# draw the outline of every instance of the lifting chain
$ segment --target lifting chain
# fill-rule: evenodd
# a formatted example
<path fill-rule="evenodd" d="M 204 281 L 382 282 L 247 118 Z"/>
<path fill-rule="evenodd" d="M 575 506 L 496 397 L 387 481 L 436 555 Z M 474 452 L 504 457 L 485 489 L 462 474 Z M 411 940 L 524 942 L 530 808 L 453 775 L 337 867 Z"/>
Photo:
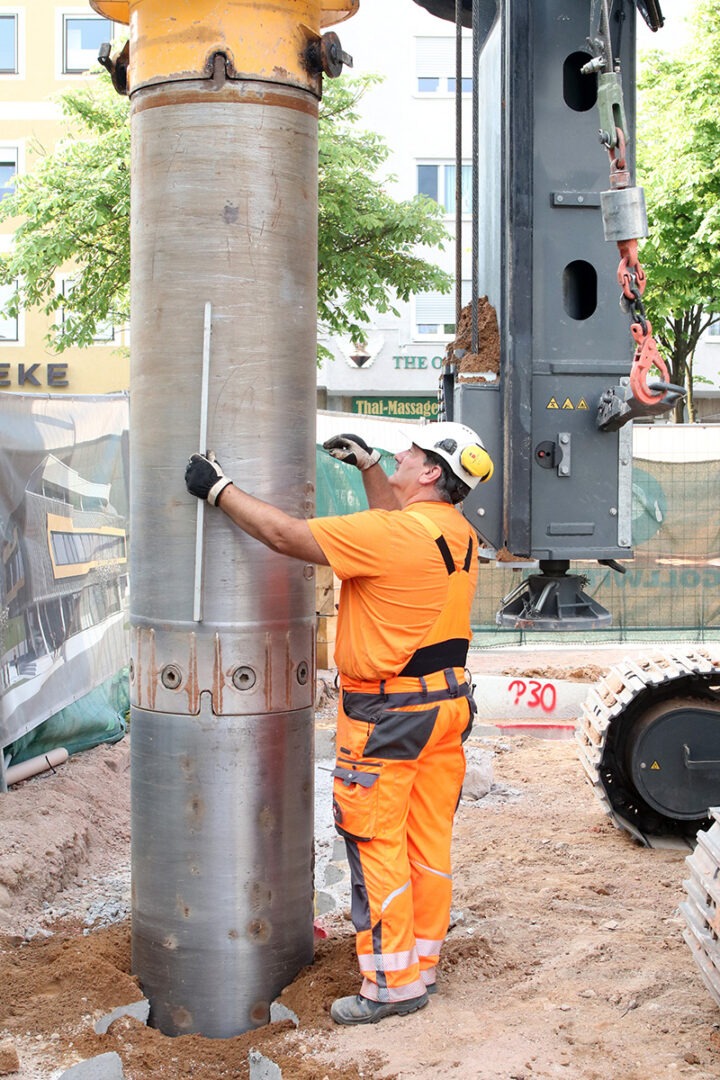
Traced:
<path fill-rule="evenodd" d="M 646 274 L 639 260 L 637 237 L 617 239 L 617 246 L 621 257 L 617 272 L 617 279 L 622 291 L 621 304 L 631 317 L 630 332 L 636 344 L 630 374 L 630 387 L 633 397 L 644 406 L 660 405 L 670 393 L 675 401 L 683 389 L 672 385 L 667 367 L 659 351 L 652 332 L 652 326 L 646 316 L 642 298 L 647 282 Z M 623 130 L 617 127 L 615 144 L 607 147 L 610 160 L 610 191 L 621 191 L 633 187 L 627 166 L 625 137 Z M 654 367 L 661 377 L 653 382 L 652 389 L 648 384 L 648 376 Z"/>
<path fill-rule="evenodd" d="M 670 383 L 668 369 L 660 354 L 653 336 L 651 323 L 647 320 L 642 300 L 646 285 L 646 276 L 638 256 L 638 238 L 648 235 L 643 192 L 632 183 L 626 156 L 626 122 L 619 68 L 613 61 L 608 0 L 593 0 L 588 43 L 594 58 L 582 68 L 584 74 L 596 74 L 598 78 L 598 104 L 600 115 L 600 141 L 607 149 L 610 162 L 609 191 L 601 194 L 605 239 L 616 241 L 620 255 L 617 277 L 622 291 L 621 304 L 631 317 L 631 334 L 636 344 L 630 375 L 630 389 L 635 400 L 643 406 L 665 411 L 684 395 L 684 389 Z M 647 379 L 653 367 L 661 377 L 649 385 Z"/>

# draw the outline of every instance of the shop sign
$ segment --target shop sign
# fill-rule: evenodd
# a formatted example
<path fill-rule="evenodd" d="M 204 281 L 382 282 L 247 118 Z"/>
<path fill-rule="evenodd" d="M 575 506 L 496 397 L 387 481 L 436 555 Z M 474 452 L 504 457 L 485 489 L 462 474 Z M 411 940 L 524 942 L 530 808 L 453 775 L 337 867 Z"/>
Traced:
<path fill-rule="evenodd" d="M 15 389 L 31 391 L 44 388 L 50 389 L 69 386 L 67 371 L 68 363 L 27 364 L 23 363 L 14 364 L 2 362 L 0 366 L 0 389 Z"/>
<path fill-rule="evenodd" d="M 430 358 L 424 355 L 410 356 L 412 355 L 396 355 L 392 357 L 395 370 L 440 370 L 443 365 L 443 356 L 434 356 Z"/>
<path fill-rule="evenodd" d="M 438 414 L 438 401 L 431 397 L 424 397 L 394 396 L 392 397 L 352 397 L 351 402 L 352 411 L 360 415 L 401 419 L 436 419 Z"/>

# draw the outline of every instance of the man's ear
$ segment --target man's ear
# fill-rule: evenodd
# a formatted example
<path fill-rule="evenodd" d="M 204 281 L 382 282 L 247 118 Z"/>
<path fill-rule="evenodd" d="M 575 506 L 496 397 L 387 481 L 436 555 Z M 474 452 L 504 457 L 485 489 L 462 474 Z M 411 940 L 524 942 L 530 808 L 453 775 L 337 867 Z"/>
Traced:
<path fill-rule="evenodd" d="M 419 477 L 419 481 L 421 484 L 432 485 L 438 480 L 442 473 L 441 465 L 427 463 Z"/>

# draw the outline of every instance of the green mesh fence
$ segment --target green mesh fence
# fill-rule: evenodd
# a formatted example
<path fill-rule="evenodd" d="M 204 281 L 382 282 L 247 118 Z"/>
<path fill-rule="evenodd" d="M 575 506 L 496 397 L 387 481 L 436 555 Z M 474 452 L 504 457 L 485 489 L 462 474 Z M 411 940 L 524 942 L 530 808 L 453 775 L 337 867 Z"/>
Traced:
<path fill-rule="evenodd" d="M 61 710 L 5 749 L 13 765 L 18 764 L 33 757 L 43 755 L 58 747 L 65 747 L 70 755 L 104 743 L 116 742 L 124 736 L 126 729 L 126 716 L 130 708 L 128 668 L 126 668 L 74 703 Z"/>
<path fill-rule="evenodd" d="M 588 580 L 584 590 L 612 614 L 612 627 L 571 635 L 563 632 L 518 631 L 495 626 L 495 615 L 499 600 L 517 586 L 527 573 L 482 567 L 473 612 L 473 621 L 478 641 L 484 644 L 509 643 L 518 641 L 629 640 L 720 640 L 720 468 L 717 461 L 665 462 L 634 459 L 632 509 L 634 558 L 622 564 L 627 570 L 622 574 L 594 563 L 571 563 L 570 571 L 581 574 Z"/>
<path fill-rule="evenodd" d="M 316 449 L 316 516 L 320 517 L 341 515 L 367 509 L 367 504 L 360 472 L 356 468 L 351 468 L 327 454 L 320 446 Z M 382 450 L 380 464 L 389 475 L 394 471 L 394 456 Z"/>

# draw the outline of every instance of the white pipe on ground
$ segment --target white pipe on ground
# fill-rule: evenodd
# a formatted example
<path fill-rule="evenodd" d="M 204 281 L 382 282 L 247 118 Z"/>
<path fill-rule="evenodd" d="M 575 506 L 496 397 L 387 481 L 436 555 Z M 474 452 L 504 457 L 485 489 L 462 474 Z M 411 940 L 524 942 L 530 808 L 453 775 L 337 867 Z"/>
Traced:
<path fill-rule="evenodd" d="M 509 720 L 534 721 L 541 725 L 560 720 L 573 720 L 579 716 L 592 684 L 586 683 L 538 678 L 521 675 L 477 675 L 470 675 L 475 687 L 474 697 L 478 708 L 477 721 Z"/>
<path fill-rule="evenodd" d="M 67 761 L 69 755 L 66 748 L 56 748 L 43 755 L 39 755 L 22 762 L 16 765 L 12 765 L 6 769 L 5 777 L 8 787 L 54 767 Z"/>

